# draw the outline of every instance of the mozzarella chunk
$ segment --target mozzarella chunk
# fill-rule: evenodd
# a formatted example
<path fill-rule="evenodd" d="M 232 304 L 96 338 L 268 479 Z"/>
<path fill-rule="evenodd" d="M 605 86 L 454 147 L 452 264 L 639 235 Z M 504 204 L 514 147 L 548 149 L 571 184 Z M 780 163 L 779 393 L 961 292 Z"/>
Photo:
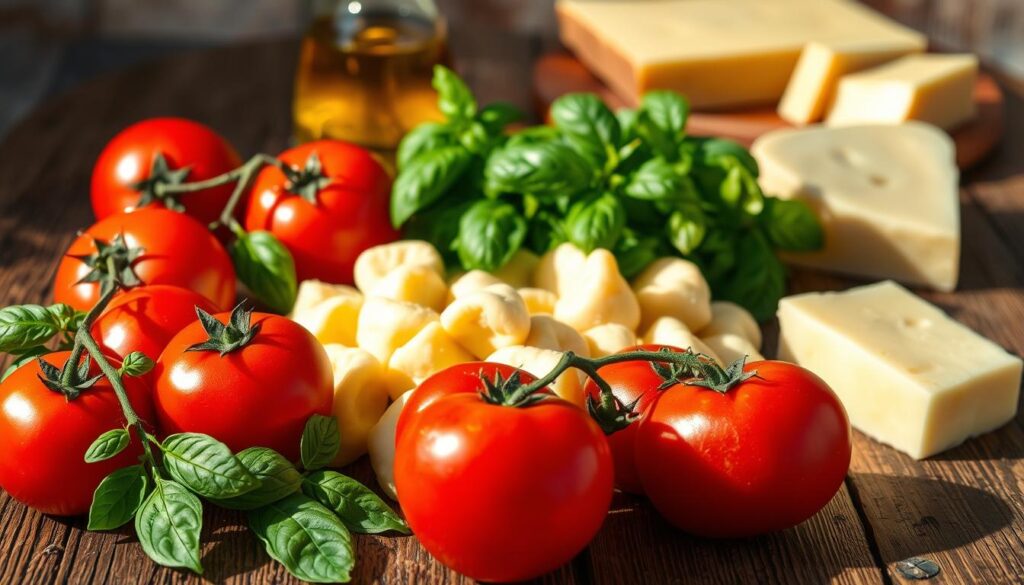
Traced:
<path fill-rule="evenodd" d="M 482 270 L 472 270 L 458 276 L 451 281 L 449 289 L 449 303 L 460 297 L 470 293 L 478 291 L 492 285 L 504 283 L 492 274 Z"/>
<path fill-rule="evenodd" d="M 642 318 L 641 328 L 647 328 L 659 318 L 665 316 L 672 317 L 681 321 L 692 331 L 697 331 L 706 326 L 711 320 L 710 289 L 699 268 L 693 263 L 680 258 L 666 257 L 653 262 L 633 281 L 633 288 L 641 308 Z"/>
<path fill-rule="evenodd" d="M 567 283 L 561 286 L 567 291 L 560 295 L 555 307 L 554 317 L 580 331 L 586 330 L 605 323 L 618 323 L 635 330 L 640 323 L 641 313 L 640 306 L 629 285 L 619 271 L 616 259 L 610 251 L 603 249 L 597 249 L 588 256 L 571 285 Z"/>
<path fill-rule="evenodd" d="M 367 451 L 367 443 L 370 431 L 384 413 L 388 404 L 388 394 L 384 384 L 384 368 L 377 359 L 364 350 L 327 343 L 324 347 L 332 365 L 334 385 L 333 414 L 336 418 L 340 429 L 341 446 L 331 466 L 339 467 L 352 462 Z"/>
<path fill-rule="evenodd" d="M 402 395 L 391 404 L 370 431 L 368 443 L 368 449 L 371 465 L 375 473 L 379 485 L 386 495 L 392 499 L 398 501 L 394 478 L 394 467 L 396 432 L 396 428 L 401 412 L 412 393 L 411 389 Z"/>
<path fill-rule="evenodd" d="M 444 264 L 439 252 L 428 242 L 416 240 L 403 240 L 370 248 L 359 255 L 354 265 L 354 280 L 357 287 L 364 292 L 372 290 L 376 282 L 381 279 L 400 266 L 424 266 L 443 276 L 445 271 Z"/>
<path fill-rule="evenodd" d="M 590 357 L 589 346 L 581 334 L 571 327 L 549 316 L 543 315 L 537 315 L 530 318 L 530 332 L 523 345 L 564 352 L 571 351 L 578 355 L 585 357 Z"/>
<path fill-rule="evenodd" d="M 762 332 L 756 320 L 746 309 L 734 303 L 727 301 L 713 301 L 711 305 L 712 319 L 706 326 L 698 331 L 702 338 L 726 334 L 732 334 L 746 339 L 756 350 L 762 346 Z"/>
<path fill-rule="evenodd" d="M 719 357 L 719 361 L 724 365 L 728 365 L 745 356 L 747 362 L 760 361 L 764 359 L 756 347 L 746 338 L 732 333 L 725 333 L 702 338 L 703 342 Z"/>
<path fill-rule="evenodd" d="M 430 322 L 406 343 L 394 351 L 389 361 L 389 374 L 388 389 L 391 396 L 395 399 L 404 392 L 416 386 L 433 374 L 456 364 L 472 361 L 474 357 L 463 349 L 444 329 L 439 322 Z"/>
<path fill-rule="evenodd" d="M 634 331 L 623 325 L 615 323 L 609 323 L 591 328 L 582 333 L 583 337 L 587 341 L 591 357 L 602 357 L 613 354 L 630 347 L 634 347 L 639 343 Z"/>
<path fill-rule="evenodd" d="M 666 345 L 673 346 L 683 350 L 690 349 L 695 352 L 704 354 L 712 358 L 722 365 L 722 361 L 716 352 L 703 341 L 689 330 L 683 322 L 673 317 L 664 316 L 657 319 L 647 330 L 643 336 L 644 343 Z"/>
<path fill-rule="evenodd" d="M 554 350 L 519 345 L 501 348 L 487 357 L 486 361 L 504 364 L 519 368 L 539 378 L 551 372 L 562 358 L 562 353 Z M 586 404 L 583 392 L 584 375 L 574 368 L 570 368 L 557 377 L 550 386 L 556 395 L 565 400 L 582 407 Z"/>
<path fill-rule="evenodd" d="M 527 287 L 531 285 L 533 275 L 540 261 L 539 257 L 529 250 L 519 249 L 504 266 L 494 272 L 494 276 L 500 280 L 516 288 Z"/>
<path fill-rule="evenodd" d="M 356 345 L 356 335 L 359 315 L 364 302 L 363 296 L 356 290 L 350 287 L 338 288 L 338 293 L 308 308 L 296 311 L 293 315 L 293 320 L 308 330 L 323 344 L 329 344 L 334 343 L 352 347 Z"/>
<path fill-rule="evenodd" d="M 399 266 L 374 283 L 367 295 L 414 303 L 428 307 L 436 311 L 442 311 L 447 302 L 448 288 L 443 278 L 430 267 L 419 265 Z"/>
<path fill-rule="evenodd" d="M 368 351 L 383 364 L 387 363 L 395 350 L 410 340 L 429 323 L 438 321 L 438 314 L 429 308 L 410 303 L 375 297 L 371 297 L 366 299 L 359 314 L 356 338 L 359 347 Z"/>
<path fill-rule="evenodd" d="M 533 286 L 539 288 L 551 291 L 560 297 L 565 295 L 570 289 L 575 288 L 575 283 L 586 261 L 587 255 L 571 243 L 563 243 L 542 256 L 538 263 L 533 276 Z"/>
<path fill-rule="evenodd" d="M 496 284 L 459 297 L 441 313 L 441 323 L 449 335 L 477 358 L 484 358 L 499 348 L 521 344 L 529 334 L 530 318 L 524 302 L 513 288 L 505 284 Z"/>
<path fill-rule="evenodd" d="M 298 314 L 302 313 L 325 300 L 332 297 L 344 295 L 359 294 L 357 290 L 350 286 L 326 283 L 315 279 L 301 281 L 297 291 L 296 300 L 291 313 L 293 317 Z"/>
<path fill-rule="evenodd" d="M 553 292 L 541 288 L 525 287 L 517 290 L 526 305 L 527 309 L 531 316 L 536 315 L 552 315 L 558 298 Z"/>

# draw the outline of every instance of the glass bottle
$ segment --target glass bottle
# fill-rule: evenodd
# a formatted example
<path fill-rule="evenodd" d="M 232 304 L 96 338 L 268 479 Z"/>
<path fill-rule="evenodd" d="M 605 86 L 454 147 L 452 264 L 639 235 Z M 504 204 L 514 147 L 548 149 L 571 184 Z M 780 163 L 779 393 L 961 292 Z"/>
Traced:
<path fill-rule="evenodd" d="M 422 122 L 441 119 L 431 84 L 433 65 L 447 61 L 446 27 L 432 0 L 329 0 L 318 3 L 314 19 L 303 40 L 296 77 L 293 107 L 295 140 L 302 142 L 323 138 L 343 139 L 379 151 L 392 151 L 406 132 Z"/>

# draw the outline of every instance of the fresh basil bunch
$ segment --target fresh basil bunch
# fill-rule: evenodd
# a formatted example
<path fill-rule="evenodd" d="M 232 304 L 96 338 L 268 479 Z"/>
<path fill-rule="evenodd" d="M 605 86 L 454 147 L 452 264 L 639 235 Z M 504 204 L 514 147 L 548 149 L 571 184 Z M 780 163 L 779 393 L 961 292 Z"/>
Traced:
<path fill-rule="evenodd" d="M 588 252 L 600 247 L 614 251 L 624 276 L 633 277 L 659 256 L 678 255 L 699 264 L 716 298 L 738 302 L 761 320 L 771 317 L 785 288 L 785 270 L 774 252 L 815 250 L 824 243 L 821 226 L 811 209 L 801 202 L 767 197 L 758 186 L 758 164 L 744 147 L 729 140 L 686 136 L 685 129 L 690 107 L 683 97 L 670 91 L 649 91 L 638 109 L 613 112 L 594 94 L 570 94 L 556 100 L 549 111 L 554 126 L 537 126 L 508 135 L 505 127 L 519 117 L 513 108 L 498 103 L 481 109 L 466 85 L 449 69 L 436 67 L 434 84 L 446 122 L 420 125 L 405 137 L 396 153 L 399 172 L 392 193 L 392 222 L 408 236 L 432 242 L 452 264 L 467 269 L 499 270 L 521 247 L 541 254 L 566 241 Z"/>

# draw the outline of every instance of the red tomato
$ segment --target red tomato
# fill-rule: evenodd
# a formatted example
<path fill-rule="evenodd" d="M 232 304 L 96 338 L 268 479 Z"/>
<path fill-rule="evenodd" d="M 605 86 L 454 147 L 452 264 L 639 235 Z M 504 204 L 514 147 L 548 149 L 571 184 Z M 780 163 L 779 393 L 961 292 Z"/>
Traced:
<path fill-rule="evenodd" d="M 308 193 L 310 199 L 295 193 L 301 189 L 289 190 L 290 182 L 277 167 L 268 167 L 262 170 L 254 181 L 244 223 L 247 231 L 263 230 L 271 232 L 286 245 L 293 255 L 299 280 L 317 279 L 333 283 L 353 283 L 352 269 L 356 258 L 365 249 L 396 240 L 399 234 L 391 227 L 389 216 L 390 176 L 369 152 L 352 144 L 331 140 L 320 140 L 292 148 L 282 153 L 279 158 L 288 164 L 303 170 L 312 154 L 322 163 L 323 186 Z"/>
<path fill-rule="evenodd" d="M 636 432 L 635 457 L 639 477 L 651 502 L 668 521 L 687 532 L 703 536 L 722 537 L 750 536 L 788 528 L 812 516 L 830 501 L 842 484 L 850 462 L 851 450 L 850 427 L 844 408 L 829 387 L 814 374 L 793 364 L 775 361 L 761 361 L 747 364 L 744 371 L 758 373 L 725 393 L 695 386 L 677 385 L 659 394 L 640 422 Z"/>
<path fill-rule="evenodd" d="M 553 396 L 531 406 L 517 407 L 489 404 L 478 393 L 456 393 L 436 399 L 411 420 L 398 439 L 395 463 L 395 478 L 399 500 L 408 522 L 425 548 L 443 564 L 475 580 L 505 582 L 535 578 L 568 562 L 587 545 L 599 529 L 608 510 L 613 490 L 612 458 L 603 433 L 582 409 Z"/>
<path fill-rule="evenodd" d="M 44 386 L 40 380 L 41 371 L 37 359 L 23 365 L 0 384 L 0 485 L 15 499 L 43 513 L 59 515 L 78 515 L 88 512 L 94 491 L 103 478 L 117 469 L 134 464 L 142 453 L 141 444 L 134 432 L 128 448 L 113 458 L 95 463 L 86 463 L 83 455 L 96 438 L 104 432 L 124 426 L 124 417 L 116 396 L 108 381 L 104 378 L 72 400 Z M 154 421 L 150 388 L 138 378 L 126 377 L 124 381 L 132 407 L 143 420 Z M 70 352 L 59 352 L 43 356 L 48 363 L 61 369 L 70 356 Z M 92 362 L 93 375 L 99 373 L 98 366 Z"/>
<path fill-rule="evenodd" d="M 637 414 L 642 415 L 657 396 L 659 387 L 664 381 L 655 371 L 649 361 L 629 361 L 602 367 L 598 371 L 601 376 L 611 387 L 615 396 L 624 404 L 628 405 L 639 399 L 634 409 Z M 644 491 L 637 473 L 634 458 L 634 447 L 637 421 L 607 437 L 614 460 L 615 478 L 616 487 L 623 491 L 642 495 Z M 670 346 L 648 344 L 622 350 L 619 354 L 631 351 L 658 351 L 666 348 L 681 352 L 685 350 Z M 600 388 L 588 377 L 583 392 L 596 400 L 600 400 Z"/>
<path fill-rule="evenodd" d="M 170 285 L 152 285 L 139 287 L 118 295 L 111 302 L 106 310 L 94 323 L 92 333 L 102 347 L 110 353 L 122 358 L 135 351 L 140 351 L 152 359 L 157 359 L 167 344 L 182 328 L 197 321 L 196 306 L 210 314 L 219 311 L 210 300 L 190 290 Z"/>
<path fill-rule="evenodd" d="M 482 377 L 494 381 L 499 374 L 503 380 L 507 380 L 518 371 L 521 382 L 528 383 L 535 381 L 536 377 L 523 370 L 502 364 L 487 362 L 468 362 L 449 367 L 429 377 L 414 390 L 403 407 L 396 425 L 396 443 L 403 430 L 417 414 L 438 399 L 451 394 L 462 393 L 479 393 L 487 389 Z"/>
<path fill-rule="evenodd" d="M 133 124 L 116 135 L 101 152 L 93 170 L 91 190 L 92 207 L 98 220 L 116 214 L 137 209 L 143 194 L 137 186 L 146 180 L 169 182 L 174 180 L 174 171 L 181 169 L 188 171 L 178 173 L 185 182 L 201 181 L 226 173 L 241 165 L 241 160 L 236 152 L 222 137 L 203 124 L 180 118 L 153 118 Z M 205 225 L 217 219 L 230 196 L 235 185 L 228 185 L 179 196 L 175 199 L 184 206 L 185 212 L 197 219 Z M 158 154 L 163 157 L 169 172 L 153 177 L 154 161 Z M 163 207 L 163 203 L 156 199 L 148 204 Z"/>
<path fill-rule="evenodd" d="M 214 236 L 202 224 L 183 214 L 159 208 L 147 208 L 131 213 L 122 213 L 111 216 L 95 224 L 73 242 L 58 267 L 54 285 L 54 300 L 81 310 L 89 310 L 102 296 L 97 282 L 78 282 L 92 271 L 89 263 L 74 256 L 88 256 L 97 253 L 94 238 L 111 244 L 121 234 L 128 247 L 141 249 L 141 255 L 132 262 L 133 271 L 144 284 L 167 284 L 189 289 L 207 298 L 221 309 L 229 308 L 235 300 L 235 273 L 228 254 Z"/>
<path fill-rule="evenodd" d="M 188 351 L 189 347 L 206 341 L 210 338 L 198 320 L 179 332 L 164 349 L 155 369 L 155 402 L 160 427 L 165 433 L 196 432 L 208 434 L 227 444 L 235 452 L 254 446 L 270 447 L 293 461 L 298 460 L 300 440 L 307 419 L 314 414 L 332 415 L 333 377 L 328 356 L 317 340 L 301 326 L 286 318 L 265 313 L 252 313 L 252 325 L 260 328 L 249 343 L 222 356 L 216 351 Z M 228 323 L 229 314 L 214 316 L 223 323 Z"/>

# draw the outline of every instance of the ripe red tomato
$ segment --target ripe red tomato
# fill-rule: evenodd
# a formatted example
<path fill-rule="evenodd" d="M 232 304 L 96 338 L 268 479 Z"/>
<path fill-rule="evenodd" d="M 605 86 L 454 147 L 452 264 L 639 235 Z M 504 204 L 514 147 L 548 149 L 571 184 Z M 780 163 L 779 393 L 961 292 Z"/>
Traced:
<path fill-rule="evenodd" d="M 151 285 L 160 284 L 174 285 L 192 290 L 207 298 L 221 309 L 229 308 L 235 300 L 235 273 L 227 252 L 205 226 L 183 214 L 151 206 L 132 213 L 115 214 L 95 224 L 73 242 L 58 267 L 54 285 L 54 300 L 81 310 L 88 310 L 100 299 L 101 289 L 98 282 L 81 282 L 93 269 L 87 257 L 97 255 L 96 240 L 111 244 L 121 235 L 128 248 L 141 250 L 140 255 L 130 262 L 132 269 L 142 283 Z"/>
<path fill-rule="evenodd" d="M 225 443 L 235 452 L 254 446 L 270 447 L 293 461 L 298 461 L 300 440 L 307 419 L 314 414 L 331 415 L 333 400 L 333 376 L 328 356 L 317 340 L 305 329 L 287 318 L 263 313 L 252 313 L 252 327 L 259 329 L 248 343 L 223 355 L 215 350 L 187 351 L 190 347 L 207 341 L 210 337 L 200 321 L 183 328 L 166 346 L 155 368 L 155 404 L 160 427 L 165 433 L 196 432 L 208 434 Z M 214 316 L 222 323 L 229 323 L 229 313 Z"/>
<path fill-rule="evenodd" d="M 122 358 L 135 351 L 140 351 L 152 359 L 157 359 L 167 344 L 182 328 L 197 321 L 196 306 L 209 313 L 218 312 L 218 308 L 208 299 L 190 290 L 171 285 L 150 285 L 136 288 L 120 294 L 112 300 L 103 314 L 94 322 L 92 333 L 102 347 L 108 352 Z"/>
<path fill-rule="evenodd" d="M 113 458 L 95 463 L 86 463 L 83 455 L 96 438 L 104 432 L 124 426 L 124 418 L 116 396 L 108 381 L 104 378 L 72 400 L 44 386 L 40 380 L 41 370 L 37 360 L 33 360 L 23 365 L 0 384 L 0 485 L 15 499 L 43 513 L 58 515 L 78 515 L 88 511 L 95 489 L 104 477 L 118 469 L 135 463 L 143 450 L 134 431 L 128 448 Z M 125 377 L 125 385 L 132 407 L 143 420 L 154 421 L 150 388 L 139 378 Z M 58 368 L 63 367 L 71 352 L 59 352 L 43 356 L 47 362 Z M 99 372 L 96 364 L 92 363 L 93 376 Z"/>
<path fill-rule="evenodd" d="M 724 393 L 695 386 L 677 385 L 659 393 L 636 429 L 635 463 L 646 494 L 660 513 L 675 526 L 693 534 L 715 537 L 738 537 L 755 535 L 792 527 L 813 515 L 830 501 L 842 484 L 849 465 L 851 453 L 850 427 L 844 408 L 829 387 L 814 374 L 793 364 L 775 361 L 763 361 L 746 364 L 745 371 L 757 374 Z"/>
<path fill-rule="evenodd" d="M 612 458 L 603 433 L 582 409 L 555 397 L 547 397 L 532 406 L 517 407 L 487 403 L 479 393 L 454 393 L 434 400 L 409 422 L 397 440 L 395 478 L 400 503 L 408 522 L 425 548 L 443 564 L 475 580 L 506 582 L 535 578 L 564 564 L 583 549 L 599 529 L 608 510 L 613 490 Z"/>
<path fill-rule="evenodd" d="M 241 165 L 241 160 L 236 152 L 221 136 L 205 125 L 181 118 L 153 118 L 136 123 L 121 131 L 105 147 L 94 166 L 91 187 L 92 206 L 98 220 L 122 212 L 129 212 L 141 207 L 140 198 L 152 199 L 146 193 L 147 182 L 192 182 L 204 180 L 223 174 Z M 234 185 L 228 184 L 215 188 L 178 196 L 174 199 L 183 206 L 187 213 L 205 225 L 217 219 L 230 196 Z M 142 201 L 143 205 L 165 206 L 160 200 Z M 162 169 L 158 154 L 166 165 Z"/>
<path fill-rule="evenodd" d="M 615 396 L 624 404 L 628 405 L 639 399 L 633 410 L 641 417 L 659 393 L 658 387 L 665 381 L 654 370 L 650 362 L 644 361 L 629 361 L 602 367 L 597 372 L 611 387 Z M 627 427 L 612 434 L 607 437 L 614 460 L 615 478 L 616 487 L 623 491 L 642 495 L 644 491 L 637 473 L 634 458 L 634 447 L 637 421 Z M 648 344 L 622 350 L 620 353 L 632 351 L 659 351 L 665 348 L 680 352 L 685 350 L 670 346 Z M 583 392 L 596 400 L 600 400 L 600 388 L 588 377 Z"/>
<path fill-rule="evenodd" d="M 364 249 L 396 240 L 399 234 L 391 227 L 389 216 L 390 176 L 369 152 L 352 144 L 331 140 L 319 140 L 287 150 L 278 157 L 284 162 L 299 169 L 306 169 L 310 160 L 318 160 L 323 172 L 308 172 L 296 186 L 277 167 L 267 167 L 257 175 L 252 188 L 244 223 L 247 231 L 263 230 L 272 232 L 292 252 L 299 280 L 317 279 L 333 283 L 352 284 L 352 271 L 355 260 Z"/>

